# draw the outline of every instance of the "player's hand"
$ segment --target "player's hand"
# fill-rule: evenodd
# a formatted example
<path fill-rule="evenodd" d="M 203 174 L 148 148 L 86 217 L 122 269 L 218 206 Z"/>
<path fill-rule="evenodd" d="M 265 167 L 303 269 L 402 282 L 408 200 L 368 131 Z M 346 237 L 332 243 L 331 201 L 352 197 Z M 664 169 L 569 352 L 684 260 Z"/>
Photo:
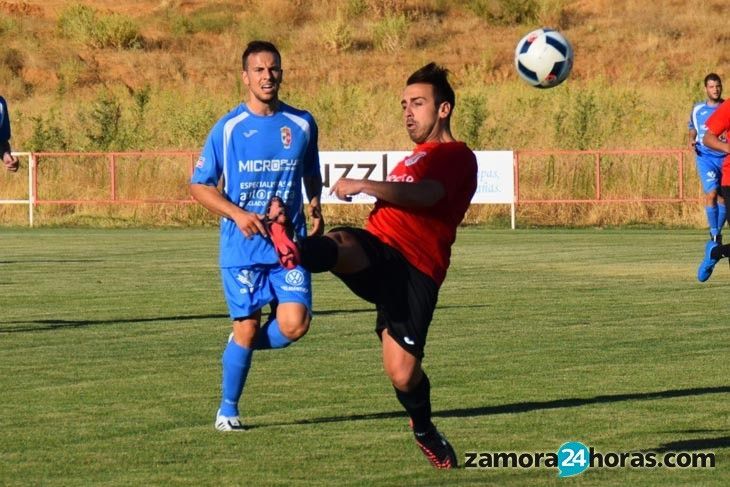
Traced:
<path fill-rule="evenodd" d="M 330 194 L 334 194 L 339 199 L 345 201 L 351 201 L 351 197 L 362 192 L 363 188 L 363 180 L 344 178 L 340 178 L 330 190 Z"/>
<path fill-rule="evenodd" d="M 255 213 L 243 211 L 234 218 L 234 220 L 237 226 L 246 237 L 249 238 L 256 234 L 260 234 L 266 237 L 268 233 L 263 222 L 263 215 L 259 215 Z"/>
<path fill-rule="evenodd" d="M 321 206 L 317 205 L 311 205 L 311 203 L 308 207 L 310 226 L 309 236 L 321 236 L 324 232 L 324 219 L 322 215 Z"/>
<path fill-rule="evenodd" d="M 7 151 L 3 156 L 3 163 L 6 169 L 12 172 L 16 172 L 19 167 L 19 159 Z"/>

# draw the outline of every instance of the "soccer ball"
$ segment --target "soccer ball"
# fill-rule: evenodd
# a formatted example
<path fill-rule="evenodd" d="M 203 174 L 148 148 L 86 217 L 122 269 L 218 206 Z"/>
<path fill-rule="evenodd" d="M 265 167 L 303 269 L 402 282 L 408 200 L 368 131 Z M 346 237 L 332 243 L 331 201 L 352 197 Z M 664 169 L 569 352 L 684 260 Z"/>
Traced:
<path fill-rule="evenodd" d="M 529 84 L 538 88 L 550 88 L 558 85 L 567 78 L 572 68 L 573 60 L 573 49 L 565 37 L 557 31 L 546 28 L 542 28 L 533 31 L 524 36 L 517 44 L 515 52 L 515 66 L 520 77 Z"/>

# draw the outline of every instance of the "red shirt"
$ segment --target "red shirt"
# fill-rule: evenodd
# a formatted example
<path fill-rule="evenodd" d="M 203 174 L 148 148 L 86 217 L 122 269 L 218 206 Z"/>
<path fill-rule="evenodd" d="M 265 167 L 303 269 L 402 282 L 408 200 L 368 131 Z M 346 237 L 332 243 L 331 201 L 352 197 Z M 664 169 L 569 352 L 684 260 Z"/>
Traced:
<path fill-rule="evenodd" d="M 726 101 L 719 106 L 707 120 L 705 123 L 709 132 L 719 137 L 730 129 L 730 103 Z M 730 157 L 725 157 L 723 162 L 721 186 L 730 186 Z"/>
<path fill-rule="evenodd" d="M 387 181 L 408 183 L 434 179 L 443 185 L 446 194 L 432 207 L 418 208 L 405 208 L 378 199 L 364 228 L 384 242 L 400 251 L 409 263 L 432 278 L 439 285 L 444 281 L 450 261 L 451 248 L 456 236 L 456 230 L 469 206 L 477 185 L 477 164 L 475 154 L 462 142 L 445 143 L 432 142 L 417 145 L 412 154 L 397 164 L 388 177 Z"/>

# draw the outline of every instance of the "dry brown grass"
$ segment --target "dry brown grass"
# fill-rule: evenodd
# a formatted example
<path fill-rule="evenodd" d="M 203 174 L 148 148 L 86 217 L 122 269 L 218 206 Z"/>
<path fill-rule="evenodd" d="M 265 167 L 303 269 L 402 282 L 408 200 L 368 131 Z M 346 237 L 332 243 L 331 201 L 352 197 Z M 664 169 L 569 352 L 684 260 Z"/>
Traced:
<path fill-rule="evenodd" d="M 535 25 L 491 25 L 468 8 L 470 1 L 428 0 L 345 0 L 338 2 L 291 0 L 101 0 L 80 2 L 102 12 L 126 15 L 138 23 L 142 41 L 139 49 L 94 49 L 58 36 L 57 18 L 71 2 L 59 0 L 0 1 L 0 12 L 5 14 L 0 25 L 0 88 L 11 103 L 15 149 L 23 150 L 34 133 L 34 118 L 43 117 L 66 133 L 71 150 L 90 149 L 81 121 L 103 89 L 113 94 L 123 103 L 125 122 L 130 124 L 134 96 L 149 86 L 151 97 L 145 117 L 145 136 L 131 141 L 130 149 L 194 149 L 202 143 L 205 127 L 240 99 L 240 53 L 245 42 L 256 36 L 273 40 L 283 51 L 285 73 L 284 98 L 312 110 L 320 125 L 320 145 L 323 150 L 403 149 L 411 146 L 400 125 L 398 97 L 406 75 L 432 59 L 449 67 L 459 96 L 485 100 L 487 115 L 478 132 L 477 149 L 680 147 L 684 144 L 686 120 L 691 101 L 701 98 L 700 79 L 711 70 L 726 75 L 730 58 L 723 46 L 728 37 L 720 0 L 703 2 L 618 0 L 543 0 L 539 23 L 561 29 L 576 47 L 575 68 L 568 83 L 559 89 L 539 93 L 518 81 L 512 65 L 514 43 Z M 655 210 L 628 206 L 618 209 L 524 208 L 522 218 L 536 222 L 611 224 L 623 213 L 626 221 L 640 221 Z M 375 36 L 385 20 L 400 16 L 408 20 L 396 43 L 379 49 Z M 560 181 L 561 191 L 590 191 L 590 186 L 578 184 L 590 175 L 575 171 Z M 503 208 L 471 211 L 469 221 L 504 221 Z M 581 127 L 575 121 L 587 99 L 597 109 L 589 126 Z M 663 209 L 668 219 L 682 225 L 696 221 L 691 212 Z M 333 47 L 332 40 L 338 28 L 347 30 L 345 43 Z M 685 185 L 697 187 L 693 173 L 689 170 Z M 534 194 L 558 190 L 533 185 Z M 567 121 L 561 132 L 554 127 L 561 116 Z M 660 183 L 647 189 L 651 192 L 669 190 Z M 457 123 L 470 115 L 457 109 Z M 187 19 L 186 32 L 180 32 L 181 19 Z M 6 183 L 2 190 L 20 191 Z M 343 220 L 363 216 L 342 214 Z M 170 211 L 171 221 L 180 216 Z"/>

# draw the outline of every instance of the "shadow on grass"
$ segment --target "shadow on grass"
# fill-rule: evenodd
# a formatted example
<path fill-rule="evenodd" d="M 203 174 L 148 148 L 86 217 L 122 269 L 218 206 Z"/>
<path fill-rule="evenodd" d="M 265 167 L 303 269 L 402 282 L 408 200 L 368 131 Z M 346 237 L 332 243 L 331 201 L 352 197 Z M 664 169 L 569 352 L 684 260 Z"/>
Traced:
<path fill-rule="evenodd" d="M 175 322 L 191 320 L 229 318 L 227 314 L 209 314 L 207 315 L 196 315 L 176 316 L 149 318 L 113 319 L 87 320 L 63 320 L 53 319 L 31 320 L 0 322 L 0 324 L 8 325 L 19 324 L 31 324 L 31 326 L 18 326 L 0 327 L 0 334 L 7 333 L 21 333 L 26 332 L 49 331 L 67 328 L 81 328 L 90 326 L 137 323 L 160 322 Z"/>
<path fill-rule="evenodd" d="M 721 448 L 730 448 L 730 439 L 729 435 L 724 437 L 710 438 L 703 438 L 675 441 L 663 444 L 651 451 L 659 453 L 682 451 L 697 451 Z"/>
<path fill-rule="evenodd" d="M 229 319 L 228 314 L 208 314 L 206 315 L 190 315 L 148 318 L 110 319 L 88 320 L 74 320 L 52 319 L 28 320 L 0 321 L 0 325 L 31 325 L 29 326 L 0 326 L 0 334 L 38 332 L 69 328 L 80 328 L 99 325 L 106 325 L 140 323 L 161 322 L 175 322 L 208 319 Z M 315 316 L 322 316 L 344 314 L 368 313 L 375 312 L 375 308 L 365 308 L 361 309 L 329 310 L 315 310 Z M 490 305 L 478 304 L 474 305 L 456 305 L 438 306 L 437 309 L 490 307 Z"/>
<path fill-rule="evenodd" d="M 730 386 L 694 388 L 641 393 L 632 393 L 609 395 L 603 395 L 590 398 L 572 398 L 547 401 L 532 401 L 490 406 L 452 409 L 432 412 L 435 418 L 474 417 L 504 414 L 523 413 L 535 411 L 578 407 L 599 404 L 607 404 L 628 401 L 653 400 L 730 393 Z M 252 425 L 251 428 L 271 426 L 300 425 L 350 421 L 405 418 L 407 414 L 403 411 L 392 411 L 375 413 L 333 416 L 299 420 L 292 422 Z M 670 443 L 671 447 L 675 447 L 675 443 Z M 723 441 L 728 438 L 718 438 Z"/>
<path fill-rule="evenodd" d="M 106 262 L 102 259 L 29 259 L 27 260 L 0 260 L 0 264 L 35 264 L 39 263 L 43 264 L 58 263 L 78 263 L 101 262 Z"/>

